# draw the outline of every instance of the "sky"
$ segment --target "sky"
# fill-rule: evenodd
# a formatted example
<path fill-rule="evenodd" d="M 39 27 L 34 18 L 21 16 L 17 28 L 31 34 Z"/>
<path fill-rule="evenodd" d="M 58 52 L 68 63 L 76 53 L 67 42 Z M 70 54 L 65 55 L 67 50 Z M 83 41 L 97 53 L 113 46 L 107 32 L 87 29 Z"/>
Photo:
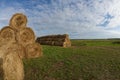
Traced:
<path fill-rule="evenodd" d="M 22 13 L 26 15 L 28 19 L 28 23 L 27 26 L 32 28 L 35 33 L 36 36 L 38 37 L 47 35 L 60 34 L 69 34 L 70 38 L 73 39 L 92 39 L 111 38 L 120 38 L 120 0 L 1 0 L 0 3 L 0 28 L 4 28 L 3 27 L 8 25 L 9 23 L 9 21 L 13 14 L 18 13 Z"/>

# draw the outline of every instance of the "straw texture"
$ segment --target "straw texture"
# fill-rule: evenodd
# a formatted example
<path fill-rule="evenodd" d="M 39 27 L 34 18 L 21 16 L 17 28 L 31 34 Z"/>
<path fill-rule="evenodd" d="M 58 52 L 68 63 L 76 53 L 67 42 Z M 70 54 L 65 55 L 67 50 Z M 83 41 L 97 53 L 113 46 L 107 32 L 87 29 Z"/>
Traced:
<path fill-rule="evenodd" d="M 14 29 L 10 28 L 12 27 L 7 26 L 3 28 L 2 28 L 0 32 L 0 39 L 1 43 L 4 42 L 4 43 L 7 42 L 7 43 L 12 42 L 16 42 L 16 35 Z"/>
<path fill-rule="evenodd" d="M 42 56 L 42 50 L 41 45 L 35 42 L 35 35 L 32 29 L 26 26 L 27 24 L 27 18 L 24 14 L 20 13 L 16 13 L 18 14 L 14 14 L 10 20 L 9 25 L 10 26 L 6 26 L 0 30 L 0 80 L 24 80 L 24 68 L 22 60 L 23 58 L 27 59 L 28 58 L 36 58 Z"/>
<path fill-rule="evenodd" d="M 24 70 L 22 61 L 17 53 L 13 50 L 13 51 L 8 52 L 7 54 L 3 59 L 3 66 L 4 76 L 4 80 L 23 80 L 24 76 Z"/>
<path fill-rule="evenodd" d="M 14 14 L 10 20 L 10 21 L 9 25 L 17 30 L 19 30 L 25 27 L 26 27 L 27 22 L 27 18 L 24 14 L 20 13 L 15 13 L 17 14 Z"/>
<path fill-rule="evenodd" d="M 50 35 L 39 37 L 36 39 L 36 43 L 37 42 L 43 45 L 51 45 L 54 46 L 52 45 L 56 46 L 69 47 L 71 46 L 71 42 L 69 38 L 69 35 L 67 34 L 59 35 L 61 34 L 57 35 Z"/>
<path fill-rule="evenodd" d="M 27 58 L 35 58 L 39 57 L 43 55 L 42 50 L 42 46 L 41 48 L 40 44 L 36 43 L 33 43 L 26 46 L 26 54 Z"/>
<path fill-rule="evenodd" d="M 24 46 L 26 46 L 27 45 L 35 42 L 35 35 L 32 29 L 27 27 L 23 29 L 18 33 L 17 34 L 17 38 L 18 42 Z"/>

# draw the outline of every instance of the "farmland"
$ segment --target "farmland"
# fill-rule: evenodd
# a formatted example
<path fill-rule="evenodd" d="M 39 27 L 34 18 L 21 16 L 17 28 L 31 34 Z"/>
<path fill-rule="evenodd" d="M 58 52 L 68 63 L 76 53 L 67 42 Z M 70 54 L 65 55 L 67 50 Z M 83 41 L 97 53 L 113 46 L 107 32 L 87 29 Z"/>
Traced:
<path fill-rule="evenodd" d="M 42 45 L 43 49 L 43 53 L 44 53 L 42 57 L 34 59 L 24 59 L 25 78 L 25 80 L 120 80 L 120 47 L 119 40 L 71 40 L 72 44 L 72 47 L 66 48 L 56 46 L 52 46 Z"/>

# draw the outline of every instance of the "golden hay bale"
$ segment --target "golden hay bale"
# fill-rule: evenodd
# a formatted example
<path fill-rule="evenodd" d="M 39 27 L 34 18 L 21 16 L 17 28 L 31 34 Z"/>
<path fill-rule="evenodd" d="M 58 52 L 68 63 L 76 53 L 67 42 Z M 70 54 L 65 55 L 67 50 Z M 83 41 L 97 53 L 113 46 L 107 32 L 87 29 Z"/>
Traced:
<path fill-rule="evenodd" d="M 4 42 L 8 42 L 6 43 L 12 42 L 16 42 L 16 35 L 14 29 L 10 28 L 12 27 L 7 26 L 3 28 L 2 28 L 0 32 L 0 39 L 1 43 Z"/>
<path fill-rule="evenodd" d="M 17 51 L 16 53 L 13 49 L 13 51 L 7 52 L 6 56 L 3 58 L 3 68 L 4 76 L 4 80 L 23 80 L 24 78 L 24 70 L 22 61 L 17 53 Z"/>
<path fill-rule="evenodd" d="M 23 44 L 21 45 L 25 46 L 34 42 L 35 42 L 35 35 L 32 29 L 31 28 L 27 28 L 27 27 L 23 29 L 17 34 L 17 39 L 18 43 Z"/>
<path fill-rule="evenodd" d="M 21 58 L 25 58 L 26 54 L 25 56 L 25 51 L 24 47 L 20 44 L 16 43 L 12 43 L 8 45 L 7 44 L 8 48 L 6 50 L 9 52 L 14 50 L 19 56 Z"/>
<path fill-rule="evenodd" d="M 67 34 L 59 35 L 61 34 L 57 35 L 50 35 L 39 37 L 37 38 L 36 42 L 37 42 L 44 45 L 53 45 L 57 46 L 70 47 L 71 45 L 70 38 L 69 40 L 69 35 Z"/>
<path fill-rule="evenodd" d="M 12 43 L 5 46 L 7 47 L 4 53 L 3 60 L 3 66 L 4 76 L 4 80 L 23 80 L 24 76 L 24 70 L 22 60 L 19 55 L 21 52 L 21 50 L 19 50 L 19 45 L 16 43 Z"/>
<path fill-rule="evenodd" d="M 10 20 L 10 21 L 9 25 L 17 30 L 21 29 L 25 27 L 26 27 L 27 22 L 27 18 L 24 14 L 20 13 L 15 13 L 17 14 L 14 14 Z"/>
<path fill-rule="evenodd" d="M 33 44 L 28 44 L 26 47 L 26 57 L 29 58 L 36 58 L 42 56 L 43 52 L 42 54 L 42 48 L 39 43 L 31 43 Z"/>

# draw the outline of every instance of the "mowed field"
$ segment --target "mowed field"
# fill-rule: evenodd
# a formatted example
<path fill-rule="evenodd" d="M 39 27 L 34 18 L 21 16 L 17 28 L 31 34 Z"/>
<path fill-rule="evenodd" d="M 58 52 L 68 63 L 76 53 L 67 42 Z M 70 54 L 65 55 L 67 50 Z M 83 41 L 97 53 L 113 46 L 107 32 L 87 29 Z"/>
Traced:
<path fill-rule="evenodd" d="M 43 49 L 43 53 L 44 53 L 42 57 L 34 59 L 24 60 L 25 76 L 25 80 L 120 80 L 120 44 L 119 40 L 71 40 L 72 44 L 72 47 L 68 48 L 65 48 L 56 46 L 52 46 L 42 45 Z"/>

